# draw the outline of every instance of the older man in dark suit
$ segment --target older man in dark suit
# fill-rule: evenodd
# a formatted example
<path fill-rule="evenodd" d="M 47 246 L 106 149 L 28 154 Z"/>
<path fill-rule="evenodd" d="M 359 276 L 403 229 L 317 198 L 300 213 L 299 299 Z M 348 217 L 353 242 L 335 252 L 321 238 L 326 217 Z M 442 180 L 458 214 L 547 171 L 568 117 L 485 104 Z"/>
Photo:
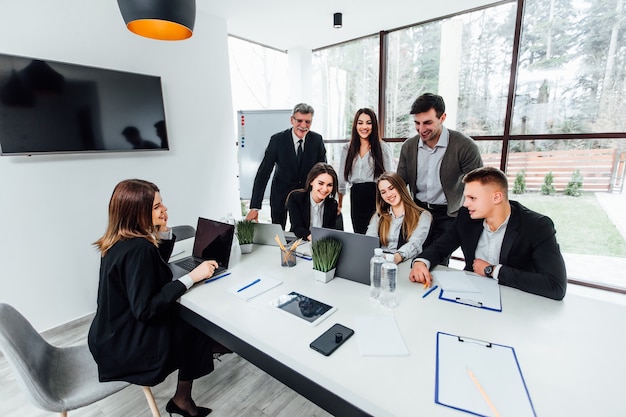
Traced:
<path fill-rule="evenodd" d="M 271 173 L 275 168 L 270 195 L 271 217 L 272 223 L 281 224 L 285 229 L 287 215 L 285 206 L 287 196 L 293 189 L 306 188 L 305 180 L 310 169 L 318 162 L 326 162 L 326 151 L 322 136 L 310 130 L 314 113 L 314 109 L 309 104 L 301 103 L 295 106 L 290 119 L 292 127 L 271 137 L 263 159 L 258 169 L 253 185 L 252 195 L 249 212 L 246 219 L 251 220 L 258 220 L 258 212 L 261 208 L 264 193 Z"/>
<path fill-rule="evenodd" d="M 506 175 L 496 168 L 485 167 L 473 170 L 464 177 L 464 203 L 450 229 L 422 252 L 414 261 L 409 277 L 411 281 L 423 283 L 429 286 L 432 279 L 429 269 L 451 254 L 457 247 L 461 246 L 466 262 L 465 270 L 496 280 L 501 284 L 560 301 L 565 296 L 567 283 L 565 265 L 557 243 L 554 225 L 550 218 L 530 210 L 517 202 L 508 200 L 508 183 Z"/>

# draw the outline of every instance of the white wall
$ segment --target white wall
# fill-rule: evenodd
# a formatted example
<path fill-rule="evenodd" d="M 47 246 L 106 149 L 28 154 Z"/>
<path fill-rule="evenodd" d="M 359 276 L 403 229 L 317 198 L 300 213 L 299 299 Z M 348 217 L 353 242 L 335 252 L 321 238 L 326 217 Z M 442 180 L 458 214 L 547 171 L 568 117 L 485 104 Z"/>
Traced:
<path fill-rule="evenodd" d="M 183 42 L 162 42 L 139 37 L 126 30 L 115 1 L 95 0 L 0 0 L 0 53 L 17 55 L 162 76 L 170 151 L 87 155 L 14 156 L 0 158 L 0 301 L 14 305 L 41 331 L 80 317 L 95 311 L 99 263 L 99 255 L 91 245 L 104 231 L 107 219 L 107 204 L 115 184 L 125 178 L 140 178 L 156 182 L 170 212 L 170 224 L 195 224 L 198 215 L 218 219 L 228 212 L 239 213 L 235 137 L 229 76 L 226 21 L 198 13 L 194 37 Z"/>

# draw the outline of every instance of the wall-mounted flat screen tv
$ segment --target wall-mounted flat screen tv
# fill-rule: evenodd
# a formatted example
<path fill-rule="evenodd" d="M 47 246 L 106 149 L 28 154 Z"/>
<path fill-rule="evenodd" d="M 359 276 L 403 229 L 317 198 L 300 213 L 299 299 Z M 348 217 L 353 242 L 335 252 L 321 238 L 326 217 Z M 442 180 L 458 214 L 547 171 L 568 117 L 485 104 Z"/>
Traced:
<path fill-rule="evenodd" d="M 161 150 L 169 149 L 167 138 L 162 90 L 160 77 L 57 62 L 32 58 L 12 56 L 0 54 L 0 151 L 2 155 L 26 155 L 54 153 L 107 152 Z"/>

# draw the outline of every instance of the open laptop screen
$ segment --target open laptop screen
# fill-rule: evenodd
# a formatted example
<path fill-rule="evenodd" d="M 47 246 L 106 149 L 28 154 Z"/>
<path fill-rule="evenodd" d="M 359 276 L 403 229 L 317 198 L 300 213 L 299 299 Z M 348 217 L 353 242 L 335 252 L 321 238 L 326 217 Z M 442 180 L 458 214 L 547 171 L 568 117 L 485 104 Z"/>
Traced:
<path fill-rule="evenodd" d="M 199 217 L 192 255 L 196 258 L 207 259 L 213 259 L 217 261 L 220 266 L 228 267 L 232 242 L 234 235 L 234 226 L 230 224 L 220 222 Z"/>

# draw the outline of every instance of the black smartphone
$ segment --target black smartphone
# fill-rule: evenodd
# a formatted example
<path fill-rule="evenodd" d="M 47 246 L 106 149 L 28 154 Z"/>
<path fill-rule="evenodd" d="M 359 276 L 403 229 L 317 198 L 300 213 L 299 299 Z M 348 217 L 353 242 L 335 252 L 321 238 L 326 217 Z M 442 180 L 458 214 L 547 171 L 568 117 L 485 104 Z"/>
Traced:
<path fill-rule="evenodd" d="M 326 356 L 328 356 L 333 353 L 336 349 L 353 335 L 354 331 L 347 327 L 337 323 L 330 328 L 312 342 L 311 341 L 310 347 Z"/>

